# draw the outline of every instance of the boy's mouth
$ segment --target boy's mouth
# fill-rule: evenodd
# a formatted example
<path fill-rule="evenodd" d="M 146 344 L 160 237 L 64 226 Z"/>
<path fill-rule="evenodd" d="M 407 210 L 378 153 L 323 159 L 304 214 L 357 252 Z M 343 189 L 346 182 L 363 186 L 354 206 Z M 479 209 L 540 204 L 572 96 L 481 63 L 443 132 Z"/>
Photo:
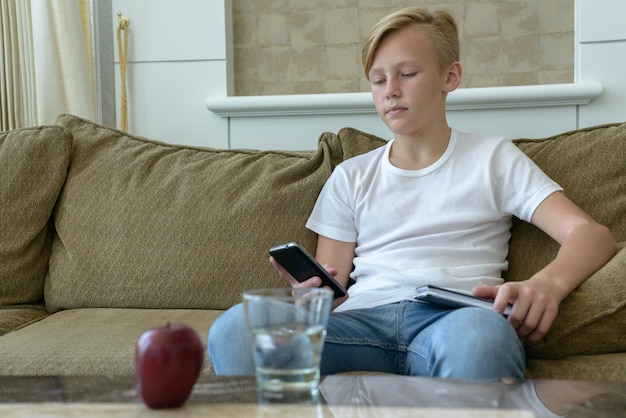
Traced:
<path fill-rule="evenodd" d="M 393 106 L 389 108 L 388 108 L 386 112 L 388 114 L 393 116 L 401 113 L 408 109 L 407 108 L 398 106 Z"/>

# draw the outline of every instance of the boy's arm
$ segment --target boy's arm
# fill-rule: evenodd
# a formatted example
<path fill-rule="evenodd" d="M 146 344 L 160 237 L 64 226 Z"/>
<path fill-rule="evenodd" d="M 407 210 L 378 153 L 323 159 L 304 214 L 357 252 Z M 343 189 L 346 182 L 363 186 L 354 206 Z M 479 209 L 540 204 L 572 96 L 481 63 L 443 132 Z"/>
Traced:
<path fill-rule="evenodd" d="M 349 276 L 353 266 L 353 261 L 355 254 L 356 243 L 339 241 L 319 235 L 316 252 L 316 259 L 327 269 L 344 288 L 348 288 Z M 350 296 L 347 293 L 343 298 L 339 298 L 334 300 L 331 308 L 334 309 L 345 301 Z"/>
<path fill-rule="evenodd" d="M 532 223 L 541 229 L 558 242 L 561 246 L 554 260 L 529 279 L 521 282 L 508 282 L 500 286 L 479 286 L 474 291 L 475 295 L 494 299 L 494 309 L 501 312 L 509 301 L 514 302 L 514 307 L 509 319 L 521 338 L 533 342 L 538 341 L 547 333 L 558 312 L 558 307 L 562 300 L 609 260 L 616 253 L 616 244 L 609 229 L 599 224 L 573 203 L 562 192 L 556 192 L 547 197 L 538 207 L 532 217 Z"/>
<path fill-rule="evenodd" d="M 347 289 L 348 279 L 353 267 L 353 261 L 355 254 L 356 243 L 339 241 L 319 235 L 318 240 L 315 257 L 319 263 L 326 267 L 330 266 L 336 269 L 337 273 L 334 278 Z"/>

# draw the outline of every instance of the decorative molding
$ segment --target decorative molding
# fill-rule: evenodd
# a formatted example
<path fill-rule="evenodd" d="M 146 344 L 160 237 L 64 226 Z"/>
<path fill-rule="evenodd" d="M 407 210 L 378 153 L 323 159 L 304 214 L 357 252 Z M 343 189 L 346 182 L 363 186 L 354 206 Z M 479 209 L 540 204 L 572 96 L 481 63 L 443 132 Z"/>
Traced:
<path fill-rule="evenodd" d="M 211 97 L 206 100 L 206 108 L 222 117 L 236 117 L 281 116 L 376 113 L 370 92 L 354 93 L 305 94 L 293 95 L 245 96 Z M 459 89 L 449 94 L 447 102 L 447 111 L 463 110 L 564 106 L 586 105 L 602 94 L 603 88 L 600 83 L 586 82 L 582 83 L 497 87 L 473 88 Z"/>

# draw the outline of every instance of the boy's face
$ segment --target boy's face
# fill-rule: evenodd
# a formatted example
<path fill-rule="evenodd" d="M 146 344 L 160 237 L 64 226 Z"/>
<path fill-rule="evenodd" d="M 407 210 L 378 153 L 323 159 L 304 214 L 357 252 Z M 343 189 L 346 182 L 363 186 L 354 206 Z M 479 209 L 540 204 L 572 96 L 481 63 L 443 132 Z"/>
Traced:
<path fill-rule="evenodd" d="M 457 64 L 443 70 L 439 67 L 439 59 L 426 32 L 416 24 L 387 35 L 380 44 L 375 54 L 369 74 L 371 89 L 377 111 L 382 120 L 395 135 L 426 135 L 436 124 L 445 123 L 445 102 L 447 93 L 455 89 L 460 81 L 460 68 Z"/>

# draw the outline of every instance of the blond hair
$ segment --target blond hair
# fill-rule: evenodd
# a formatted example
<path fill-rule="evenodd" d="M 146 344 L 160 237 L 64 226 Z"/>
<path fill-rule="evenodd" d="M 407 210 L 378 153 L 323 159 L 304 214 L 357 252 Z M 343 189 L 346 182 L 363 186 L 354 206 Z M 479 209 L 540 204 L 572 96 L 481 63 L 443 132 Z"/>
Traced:
<path fill-rule="evenodd" d="M 449 13 L 440 10 L 432 12 L 420 7 L 407 7 L 384 17 L 378 23 L 374 25 L 365 41 L 362 51 L 362 61 L 366 78 L 369 79 L 369 74 L 376 51 L 384 38 L 391 33 L 412 25 L 417 25 L 426 30 L 439 57 L 439 65 L 442 71 L 454 62 L 459 61 L 460 57 L 460 50 L 457 25 L 454 19 Z"/>

